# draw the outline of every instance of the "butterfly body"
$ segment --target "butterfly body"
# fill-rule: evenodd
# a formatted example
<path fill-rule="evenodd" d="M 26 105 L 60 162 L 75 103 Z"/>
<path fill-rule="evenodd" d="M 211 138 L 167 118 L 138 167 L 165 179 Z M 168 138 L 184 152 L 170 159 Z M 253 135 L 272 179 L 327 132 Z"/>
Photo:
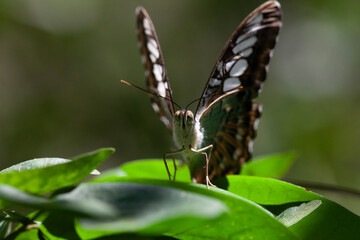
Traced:
<path fill-rule="evenodd" d="M 261 105 L 253 102 L 260 92 L 268 69 L 268 64 L 282 24 L 280 4 L 274 0 L 270 0 L 259 6 L 244 19 L 236 29 L 225 46 L 211 73 L 208 81 L 202 94 L 195 112 L 185 109 L 181 109 L 175 112 L 172 97 L 172 93 L 157 35 L 151 19 L 144 8 L 138 7 L 136 11 L 137 15 L 138 35 L 143 62 L 146 69 L 145 74 L 153 108 L 172 135 L 176 147 L 175 151 L 164 155 L 164 159 L 169 156 L 181 155 L 184 161 L 189 165 L 191 176 L 194 182 L 210 184 L 210 179 L 223 176 L 227 174 L 238 174 L 242 164 L 251 159 L 253 142 L 261 112 Z"/>
<path fill-rule="evenodd" d="M 178 149 L 182 148 L 186 149 L 191 148 L 193 147 L 198 148 L 200 144 L 199 138 L 201 133 L 199 131 L 199 127 L 194 120 L 194 115 L 191 111 L 183 109 L 179 110 L 175 113 L 175 115 L 173 125 L 174 126 L 173 131 L 173 138 L 174 142 Z"/>
<path fill-rule="evenodd" d="M 173 123 L 173 139 L 176 147 L 178 150 L 174 153 L 180 153 L 184 162 L 190 166 L 194 166 L 193 162 L 196 163 L 196 167 L 190 168 L 195 170 L 200 169 L 206 165 L 206 163 L 202 163 L 203 159 L 203 153 L 201 149 L 203 141 L 203 133 L 201 132 L 200 125 L 199 121 L 194 119 L 194 114 L 190 110 L 184 109 L 176 111 Z M 208 146 L 205 146 L 204 150 L 212 148 L 212 144 Z M 168 153 L 167 156 L 174 154 L 172 153 Z M 195 179 L 193 179 L 194 182 L 199 182 Z M 191 171 L 193 176 L 195 171 Z"/>

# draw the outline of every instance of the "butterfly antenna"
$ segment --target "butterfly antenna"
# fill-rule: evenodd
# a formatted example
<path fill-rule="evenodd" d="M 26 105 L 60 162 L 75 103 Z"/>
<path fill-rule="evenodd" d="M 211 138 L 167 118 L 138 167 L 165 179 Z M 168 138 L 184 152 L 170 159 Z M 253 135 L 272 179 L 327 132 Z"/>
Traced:
<path fill-rule="evenodd" d="M 186 109 L 192 104 L 202 99 L 203 97 L 196 99 L 192 101 L 187 105 L 186 105 L 185 109 Z"/>
<path fill-rule="evenodd" d="M 132 84 L 124 80 L 120 80 L 122 84 L 123 83 L 127 85 L 135 88 L 150 94 L 155 96 L 166 100 L 169 101 L 181 109 L 183 109 L 180 106 L 171 99 L 164 97 L 156 93 L 152 92 L 149 91 L 138 86 Z"/>
<path fill-rule="evenodd" d="M 202 99 L 209 98 L 207 97 L 212 97 L 218 95 L 223 95 L 224 93 L 232 91 L 236 89 L 242 89 L 243 87 L 244 86 L 240 86 L 235 88 L 222 93 L 214 93 L 207 96 L 198 98 L 192 101 L 187 105 L 186 105 L 185 109 L 186 109 L 192 104 Z"/>

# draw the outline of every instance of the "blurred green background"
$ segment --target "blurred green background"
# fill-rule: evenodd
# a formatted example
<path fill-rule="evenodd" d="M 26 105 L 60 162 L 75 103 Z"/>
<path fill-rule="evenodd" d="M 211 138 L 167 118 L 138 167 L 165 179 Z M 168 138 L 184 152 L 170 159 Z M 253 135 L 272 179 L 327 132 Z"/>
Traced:
<path fill-rule="evenodd" d="M 215 62 L 228 38 L 244 17 L 264 1 L 202 1 L 182 0 L 168 1 L 152 0 L 144 1 L 124 0 L 120 1 L 52 0 L 8 0 L 0 2 L 0 169 L 22 161 L 38 157 L 69 157 L 101 147 L 115 146 L 117 152 L 99 170 L 106 169 L 129 160 L 145 158 L 159 158 L 171 148 L 171 137 L 150 106 L 148 95 L 120 84 L 120 78 L 144 87 L 144 70 L 141 64 L 135 31 L 135 7 L 142 4 L 151 16 L 157 30 L 171 82 L 174 100 L 181 105 L 185 105 L 200 95 Z M 287 176 L 290 179 L 305 180 L 333 184 L 360 190 L 360 146 L 360 85 L 359 81 L 360 43 L 360 2 L 356 0 L 339 1 L 333 0 L 282 1 L 284 24 L 262 95 L 257 101 L 263 103 L 264 111 L 254 148 L 255 156 L 291 150 L 296 150 L 300 155 L 296 163 Z M 351 210 L 360 213 L 360 201 L 354 197 L 317 191 L 339 202 Z"/>

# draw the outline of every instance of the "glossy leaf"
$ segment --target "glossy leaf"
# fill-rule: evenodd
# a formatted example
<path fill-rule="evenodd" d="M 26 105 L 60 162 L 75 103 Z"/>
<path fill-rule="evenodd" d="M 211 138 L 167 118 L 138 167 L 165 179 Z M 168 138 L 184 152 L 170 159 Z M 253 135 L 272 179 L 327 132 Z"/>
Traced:
<path fill-rule="evenodd" d="M 64 199 L 59 200 L 55 198 L 50 200 L 46 198 L 41 196 L 37 196 L 30 194 L 8 185 L 0 184 L 0 199 L 4 200 L 13 205 L 48 211 L 53 211 L 66 212 L 75 216 L 100 217 L 108 217 L 113 215 L 112 211 L 102 206 L 97 205 L 97 202 L 92 202 L 90 198 L 88 201 L 82 202 L 78 202 L 68 201 Z"/>
<path fill-rule="evenodd" d="M 291 207 L 287 209 L 278 216 L 277 217 L 278 220 L 288 227 L 298 222 L 305 217 L 311 213 L 322 204 L 320 200 L 314 200 L 307 203 L 303 203 L 299 206 Z"/>
<path fill-rule="evenodd" d="M 24 240 L 35 239 L 33 240 L 39 239 L 38 236 L 38 230 L 36 229 L 33 229 L 26 231 L 19 234 L 16 238 L 16 240 Z"/>
<path fill-rule="evenodd" d="M 266 205 L 277 205 L 294 202 L 301 202 L 314 200 L 319 199 L 318 195 L 312 192 L 306 190 L 305 188 L 298 186 L 282 181 L 274 179 L 258 177 L 248 176 L 234 175 L 230 175 L 232 176 L 227 176 L 228 184 L 227 190 L 235 194 L 250 200 L 259 204 Z"/>
<path fill-rule="evenodd" d="M 174 223 L 170 223 L 167 235 L 182 239 L 237 239 L 243 236 L 248 236 L 249 238 L 260 239 L 264 238 L 273 239 L 297 239 L 295 235 L 276 219 L 270 212 L 256 204 L 245 199 L 223 190 L 215 188 L 207 189 L 205 185 L 199 184 L 189 184 L 166 181 L 162 181 L 147 179 L 138 179 L 122 177 L 118 177 L 117 181 L 166 186 L 179 189 L 215 198 L 223 202 L 230 209 L 230 213 L 222 216 L 214 222 L 210 222 L 206 224 L 197 225 L 185 230 L 181 227 L 183 223 L 175 226 Z M 116 175 L 111 178 L 115 182 Z M 104 179 L 96 179 L 99 181 L 107 181 Z M 209 211 L 210 207 L 203 204 Z"/>
<path fill-rule="evenodd" d="M 40 228 L 43 234 L 48 238 L 52 239 L 56 239 L 60 238 L 63 239 L 80 240 L 80 238 L 76 232 L 75 227 L 75 217 L 71 214 L 66 213 L 62 212 L 51 212 L 47 217 L 42 223 L 41 228 Z M 66 231 L 63 230 L 66 229 Z"/>
<path fill-rule="evenodd" d="M 16 212 L 12 211 L 5 211 L 3 212 L 7 214 L 7 219 L 12 220 L 10 221 L 18 222 L 22 224 L 27 224 L 31 222 L 32 221 L 28 218 Z"/>
<path fill-rule="evenodd" d="M 99 165 L 110 155 L 115 151 L 110 148 L 104 148 L 81 156 L 76 158 L 72 161 L 65 162 L 60 164 L 38 168 L 43 162 L 40 158 L 39 163 L 31 162 L 29 163 L 37 168 L 25 171 L 17 172 L 6 172 L 0 174 L 0 183 L 10 185 L 30 193 L 37 194 L 42 194 L 68 186 L 74 185 L 89 175 L 89 173 Z M 0 199 L 0 209 L 4 207 L 3 203 Z"/>
<path fill-rule="evenodd" d="M 169 180 L 169 178 L 163 160 L 157 159 L 147 159 L 145 160 L 139 160 L 128 162 L 122 165 L 117 169 L 113 169 L 102 173 L 97 179 L 108 179 L 108 181 L 111 181 L 111 178 L 115 176 L 115 180 L 118 177 L 143 178 L 150 179 Z M 180 161 L 176 160 L 177 169 L 176 174 L 176 181 L 186 182 L 190 182 L 190 175 L 188 167 Z M 173 177 L 174 171 L 174 166 L 172 160 L 168 160 L 167 162 L 170 172 Z"/>
<path fill-rule="evenodd" d="M 126 233 L 139 231 L 153 234 L 165 232 L 171 230 L 182 230 L 190 228 L 194 226 L 202 225 L 228 211 L 227 207 L 220 201 L 211 197 L 196 193 L 161 185 L 162 184 L 152 185 L 129 182 L 108 182 L 82 185 L 71 193 L 71 198 L 77 201 L 86 201 L 89 199 L 96 199 L 101 203 L 106 204 L 113 208 L 114 216 L 110 218 L 97 220 L 83 218 L 79 220 L 78 233 L 84 238 L 94 237 L 117 233 Z"/>
<path fill-rule="evenodd" d="M 352 213 L 343 207 L 321 196 L 309 191 L 304 188 L 292 184 L 277 180 L 257 177 L 241 176 L 227 176 L 229 186 L 228 190 L 233 193 L 262 205 L 278 205 L 290 203 L 305 202 L 313 200 L 320 200 L 322 203 L 315 211 L 291 226 L 290 229 L 295 232 L 304 239 L 352 239 L 353 236 L 360 236 L 360 217 Z"/>
<path fill-rule="evenodd" d="M 295 232 L 304 239 L 310 239 L 325 240 L 330 239 L 334 240 L 339 239 L 354 239 L 354 236 L 360 236 L 360 217 L 341 206 L 336 203 L 324 198 L 320 197 L 322 204 L 312 213 L 300 221 L 293 225 L 288 228 Z"/>
<path fill-rule="evenodd" d="M 278 154 L 267 156 L 262 156 L 254 159 L 244 164 L 241 169 L 241 175 L 255 176 L 264 177 L 279 178 L 285 175 L 286 173 L 292 165 L 296 158 L 296 155 L 293 151 L 288 153 Z"/>
<path fill-rule="evenodd" d="M 12 166 L 8 168 L 1 170 L 0 173 L 17 172 L 21 172 L 33 169 L 43 168 L 68 162 L 72 161 L 71 160 L 60 158 L 40 158 L 36 159 L 28 160 Z"/>
<path fill-rule="evenodd" d="M 256 239 L 298 239 L 296 235 L 295 235 L 273 217 L 269 212 L 255 204 L 242 198 L 237 197 L 223 190 L 217 189 L 210 189 L 220 195 L 217 196 L 224 201 L 231 210 L 231 214 L 224 216 L 214 223 L 191 229 L 187 232 L 177 233 L 171 236 L 180 237 L 183 239 Z M 202 188 L 206 191 L 208 189 Z"/>
<path fill-rule="evenodd" d="M 40 158 L 36 159 L 28 160 L 12 166 L 8 168 L 1 170 L 0 173 L 17 172 L 21 172 L 30 170 L 35 169 L 47 167 L 64 163 L 70 162 L 72 161 L 68 159 L 58 158 Z M 100 175 L 99 171 L 95 170 L 94 170 L 90 173 L 94 175 Z"/>
<path fill-rule="evenodd" d="M 10 224 L 10 221 L 5 219 L 5 220 L 0 221 L 0 239 L 4 239 L 4 238 L 8 233 L 9 228 Z"/>
<path fill-rule="evenodd" d="M 68 193 L 60 194 L 51 199 L 32 195 L 7 185 L 0 185 L 0 198 L 1 198 L 15 205 L 48 211 L 58 217 L 52 219 L 52 225 L 57 226 L 61 233 L 62 227 L 72 225 L 74 217 L 79 217 L 81 225 L 87 229 L 87 231 L 79 229 L 83 236 L 91 237 L 117 233 L 127 233 L 137 231 L 145 231 L 148 233 L 163 233 L 171 229 L 175 231 L 182 230 L 205 224 L 215 219 L 228 211 L 226 205 L 217 199 L 206 195 L 171 187 L 168 181 L 160 181 L 157 185 L 153 185 L 127 182 L 114 182 L 83 184 Z M 59 231 L 49 228 L 51 234 L 55 233 L 59 234 Z M 159 186 L 164 182 L 164 186 Z M 43 222 L 46 224 L 47 220 Z"/>

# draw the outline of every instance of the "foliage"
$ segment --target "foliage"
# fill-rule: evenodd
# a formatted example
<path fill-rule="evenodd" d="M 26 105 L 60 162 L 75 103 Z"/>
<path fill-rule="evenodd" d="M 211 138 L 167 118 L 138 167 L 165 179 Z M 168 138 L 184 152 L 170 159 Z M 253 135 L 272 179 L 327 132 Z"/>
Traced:
<path fill-rule="evenodd" d="M 235 175 L 213 181 L 219 187 L 207 189 L 205 185 L 191 183 L 188 168 L 184 166 L 179 166 L 176 173 L 176 182 L 169 181 L 162 160 L 139 160 L 124 164 L 118 168 L 111 169 L 90 180 L 79 183 L 112 153 L 114 149 L 101 149 L 71 160 L 55 158 L 46 158 L 30 160 L 11 167 L 0 173 L 0 206 L 2 210 L 0 217 L 0 237 L 6 239 L 331 239 L 350 239 L 360 235 L 360 218 L 341 206 L 317 194 L 295 185 L 268 177 L 281 177 L 291 165 L 295 157 L 293 153 L 274 155 L 255 160 L 245 165 L 241 175 Z M 24 209 L 32 210 L 30 214 L 23 214 Z"/>

